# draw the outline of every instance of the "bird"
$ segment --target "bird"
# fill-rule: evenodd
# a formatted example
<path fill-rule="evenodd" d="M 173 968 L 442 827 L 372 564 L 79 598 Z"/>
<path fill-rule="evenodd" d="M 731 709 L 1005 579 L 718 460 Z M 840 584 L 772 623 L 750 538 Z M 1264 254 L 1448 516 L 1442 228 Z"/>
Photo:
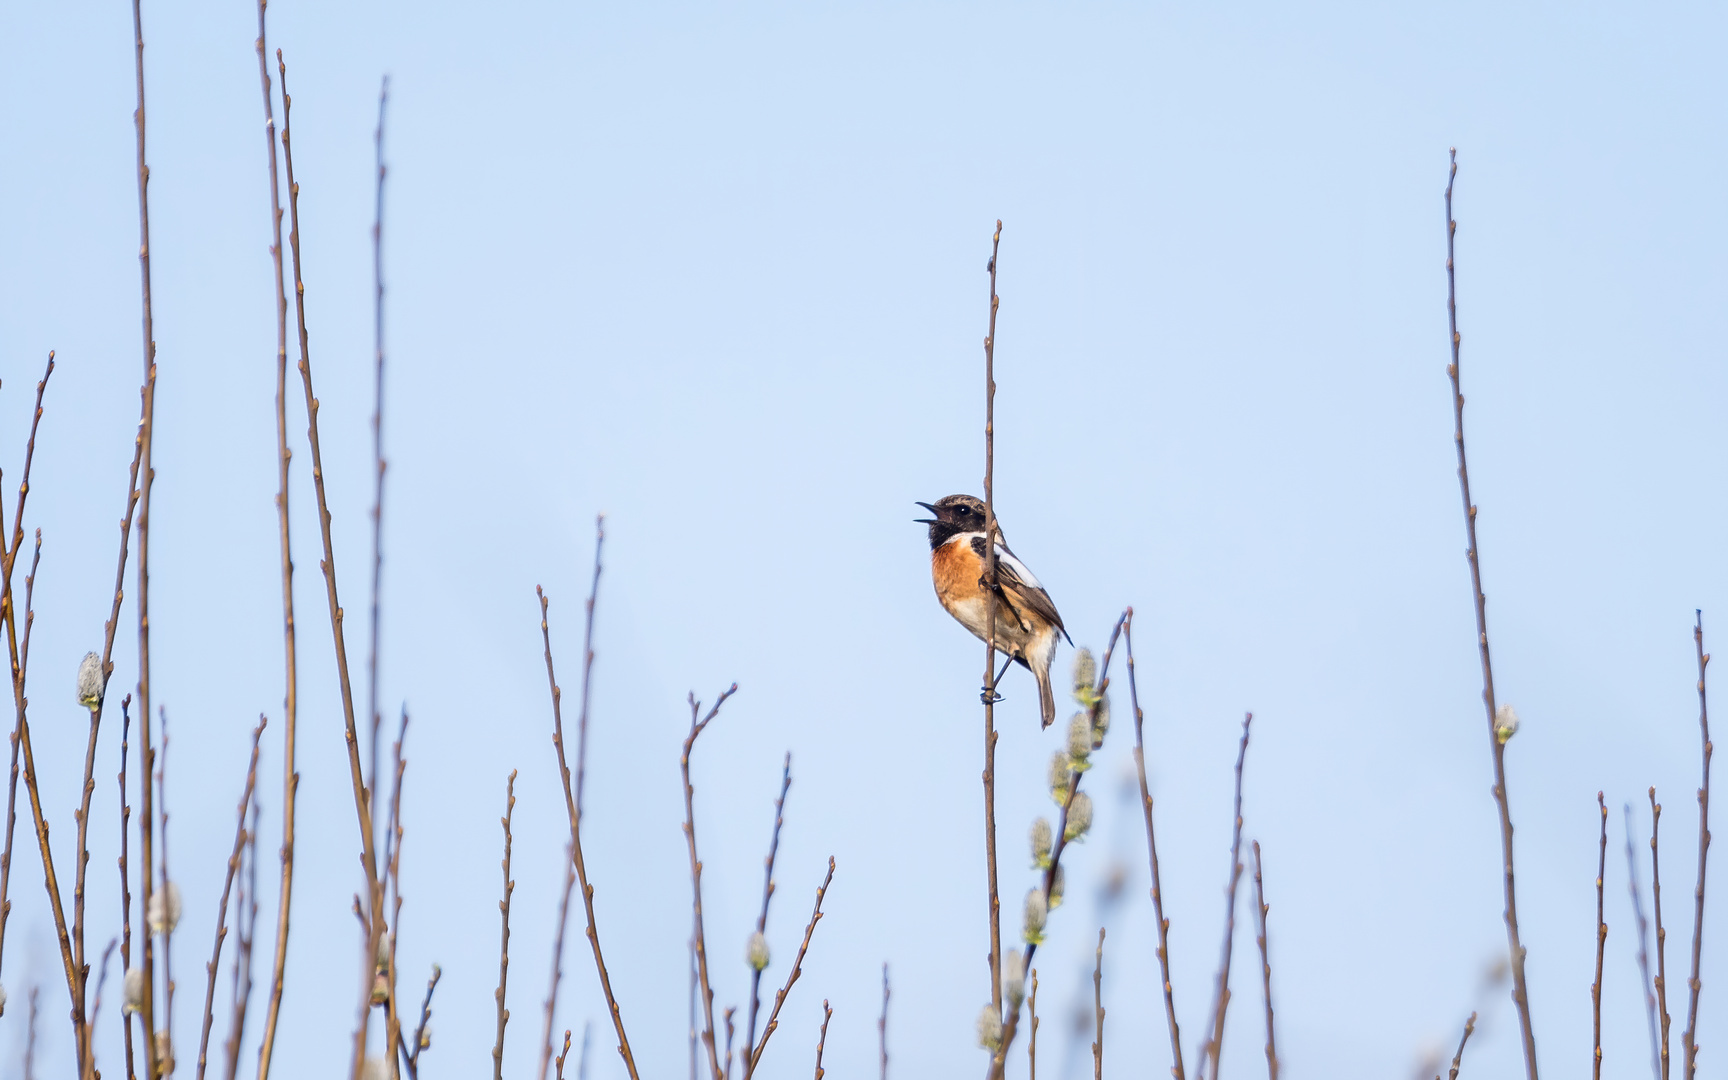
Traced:
<path fill-rule="evenodd" d="M 991 639 L 991 608 L 985 586 L 986 515 L 984 502 L 971 495 L 955 494 L 931 503 L 917 502 L 935 516 L 914 520 L 928 526 L 933 586 L 941 605 L 963 626 L 1032 672 L 1038 684 L 1042 724 L 1047 729 L 1056 717 L 1050 669 L 1060 639 L 1068 636 L 1053 600 L 1029 568 L 1008 548 L 998 521 L 994 523 L 994 546 L 997 576 L 993 643 Z"/>

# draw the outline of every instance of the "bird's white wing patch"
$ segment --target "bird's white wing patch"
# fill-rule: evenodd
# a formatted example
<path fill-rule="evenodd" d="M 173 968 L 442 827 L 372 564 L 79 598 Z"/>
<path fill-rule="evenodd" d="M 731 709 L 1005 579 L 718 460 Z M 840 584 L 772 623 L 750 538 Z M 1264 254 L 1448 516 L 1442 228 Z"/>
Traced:
<path fill-rule="evenodd" d="M 1008 565 L 1019 578 L 1030 587 L 1041 590 L 1043 586 L 1026 565 L 1000 544 L 996 544 L 996 557 L 999 562 Z"/>

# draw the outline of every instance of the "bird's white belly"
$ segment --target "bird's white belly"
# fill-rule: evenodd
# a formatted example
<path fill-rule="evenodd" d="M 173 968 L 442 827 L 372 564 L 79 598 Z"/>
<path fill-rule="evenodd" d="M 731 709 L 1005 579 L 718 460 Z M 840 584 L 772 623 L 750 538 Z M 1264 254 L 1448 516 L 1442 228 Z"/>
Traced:
<path fill-rule="evenodd" d="M 1031 639 L 1007 605 L 1000 603 L 996 604 L 995 623 L 995 642 L 998 648 L 1012 655 L 1023 655 Z M 989 641 L 990 615 L 986 601 L 981 597 L 954 602 L 949 610 L 957 620 L 981 640 Z"/>

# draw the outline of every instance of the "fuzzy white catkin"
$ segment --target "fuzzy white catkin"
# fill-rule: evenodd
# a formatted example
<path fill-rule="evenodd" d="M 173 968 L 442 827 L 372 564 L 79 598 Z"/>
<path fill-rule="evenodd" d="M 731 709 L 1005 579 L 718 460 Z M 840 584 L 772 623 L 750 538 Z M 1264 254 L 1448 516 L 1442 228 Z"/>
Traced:
<path fill-rule="evenodd" d="M 1053 831 L 1049 820 L 1040 816 L 1033 823 L 1030 832 L 1030 843 L 1033 867 L 1037 869 L 1042 869 L 1049 866 L 1053 839 Z"/>
<path fill-rule="evenodd" d="M 747 943 L 746 954 L 746 960 L 751 969 L 759 972 L 765 969 L 770 963 L 770 950 L 764 934 L 759 931 L 752 934 Z"/>
<path fill-rule="evenodd" d="M 1018 1008 L 1024 998 L 1025 990 L 1026 962 L 1023 952 L 1018 949 L 1010 949 L 1006 953 L 1002 970 L 1003 996 L 1009 1003 L 1011 1010 Z"/>
<path fill-rule="evenodd" d="M 1509 704 L 1499 705 L 1495 715 L 1496 736 L 1500 744 L 1504 745 L 1516 734 L 1519 728 L 1519 718 L 1514 708 Z"/>
<path fill-rule="evenodd" d="M 1041 889 L 1033 888 L 1027 892 L 1024 911 L 1024 929 L 1023 936 L 1028 943 L 1035 944 L 1041 942 L 1048 915 L 1048 907 L 1046 897 Z"/>
<path fill-rule="evenodd" d="M 103 693 L 101 660 L 96 652 L 88 652 L 83 658 L 79 667 L 77 679 L 77 697 L 80 705 L 93 709 L 101 704 Z"/>
<path fill-rule="evenodd" d="M 986 1004 L 979 1013 L 976 1024 L 977 1035 L 980 1046 L 986 1049 L 994 1050 L 1000 1045 L 1003 1033 L 1003 1026 L 1001 1018 L 993 1005 Z"/>
<path fill-rule="evenodd" d="M 169 881 L 165 887 L 152 893 L 147 912 L 147 921 L 152 934 L 160 935 L 172 933 L 177 926 L 182 910 L 180 890 L 176 883 Z"/>
<path fill-rule="evenodd" d="M 1077 697 L 1084 697 L 1092 692 L 1096 676 L 1096 664 L 1090 649 L 1082 648 L 1075 653 L 1073 672 L 1073 685 Z"/>
<path fill-rule="evenodd" d="M 1048 776 L 1051 797 L 1059 806 L 1066 803 L 1071 773 L 1070 762 L 1067 752 L 1057 751 L 1051 759 Z"/>
<path fill-rule="evenodd" d="M 1086 792 L 1076 792 L 1069 806 L 1065 835 L 1065 840 L 1074 841 L 1085 835 L 1092 823 L 1093 809 L 1092 801 Z"/>
<path fill-rule="evenodd" d="M 1093 732 L 1088 712 L 1082 711 L 1074 714 L 1071 718 L 1068 730 L 1066 747 L 1070 766 L 1074 771 L 1083 771 L 1091 767 L 1088 759 L 1093 746 Z"/>
<path fill-rule="evenodd" d="M 138 1012 L 142 1007 L 143 1002 L 144 980 L 141 968 L 133 967 L 128 969 L 125 975 L 123 986 L 123 1013 L 128 1014 Z"/>

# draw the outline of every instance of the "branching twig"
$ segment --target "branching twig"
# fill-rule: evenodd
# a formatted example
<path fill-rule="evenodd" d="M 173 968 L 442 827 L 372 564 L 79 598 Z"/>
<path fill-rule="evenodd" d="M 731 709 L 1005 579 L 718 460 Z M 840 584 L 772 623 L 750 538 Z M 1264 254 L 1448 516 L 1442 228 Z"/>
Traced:
<path fill-rule="evenodd" d="M 501 820 L 505 835 L 504 856 L 502 863 L 504 883 L 503 899 L 500 903 L 501 916 L 500 981 L 495 995 L 497 1010 L 496 1043 L 492 1054 L 495 1064 L 495 1080 L 502 1080 L 502 1064 L 505 1030 L 509 1015 L 506 1005 L 510 902 L 514 884 L 510 876 L 511 852 L 511 822 L 515 802 L 513 786 L 517 773 L 512 769 L 507 786 L 507 813 Z"/>
<path fill-rule="evenodd" d="M 3 952 L 5 925 L 10 913 L 9 876 L 15 820 L 15 805 L 20 743 L 17 730 L 10 736 L 12 757 L 9 781 L 7 819 L 4 853 L 0 855 L 0 956 Z M 20 653 L 20 670 L 27 670 L 30 629 L 33 622 L 33 586 L 41 545 L 41 534 L 39 528 L 36 532 L 36 545 L 30 574 L 26 579 L 26 620 L 23 644 Z M 5 547 L 5 538 L 0 534 L 0 550 Z M 81 883 L 74 895 L 82 896 Z M 0 1000 L 0 1014 L 3 1014 L 4 1002 Z M 82 910 L 81 905 L 77 908 L 80 915 Z"/>
<path fill-rule="evenodd" d="M 823 1005 L 824 1018 L 821 1026 L 817 1050 L 814 1076 L 815 1080 L 822 1080 L 825 1073 L 822 1064 L 827 1029 L 832 1013 L 828 1000 L 824 998 Z"/>
<path fill-rule="evenodd" d="M 698 854 L 694 822 L 693 789 L 690 778 L 690 758 L 696 739 L 717 714 L 724 703 L 738 688 L 733 683 L 716 701 L 705 717 L 701 716 L 699 703 L 691 692 L 688 699 L 691 711 L 691 727 L 682 749 L 680 764 L 686 815 L 683 828 L 687 839 L 693 894 L 694 945 L 700 986 L 699 999 L 704 1011 L 704 1027 L 702 1038 L 707 1049 L 713 1080 L 724 1080 L 719 1061 L 713 1013 L 713 997 L 708 972 L 701 898 L 701 864 Z M 755 1066 L 753 1058 L 747 1065 L 744 1075 L 749 1076 Z"/>
<path fill-rule="evenodd" d="M 203 1080 L 206 1070 L 208 1043 L 213 1024 L 215 991 L 221 951 L 227 931 L 226 918 L 231 888 L 239 870 L 247 838 L 246 816 L 255 788 L 261 736 L 268 722 L 262 714 L 254 733 L 247 777 L 237 813 L 236 832 L 218 910 L 218 922 L 211 958 L 207 966 L 207 989 L 204 1007 L 197 1068 L 197 1080 Z"/>
<path fill-rule="evenodd" d="M 1698 667 L 1697 693 L 1699 698 L 1702 759 L 1702 784 L 1697 795 L 1700 811 L 1699 844 L 1696 882 L 1691 971 L 1689 986 L 1688 1026 L 1683 1036 L 1685 1051 L 1685 1079 L 1690 1080 L 1695 1075 L 1697 1050 L 1695 1040 L 1699 1000 L 1701 988 L 1700 971 L 1708 846 L 1711 840 L 1708 815 L 1710 788 L 1710 768 L 1713 749 L 1709 733 L 1705 673 L 1710 657 L 1704 652 L 1701 614 L 1699 610 L 1694 634 Z"/>
<path fill-rule="evenodd" d="M 790 786 L 790 751 L 784 759 L 782 787 L 776 802 L 775 820 L 769 852 L 765 860 L 764 888 L 761 909 L 756 927 L 756 934 L 765 934 L 766 922 L 771 898 L 775 890 L 773 871 L 783 822 L 784 802 Z M 760 1000 L 759 989 L 762 969 L 753 966 L 750 1005 L 748 1016 L 746 1046 L 754 1045 Z M 750 1073 L 747 1064 L 744 1078 L 748 1080 Z"/>
<path fill-rule="evenodd" d="M 1269 909 L 1264 898 L 1262 865 L 1260 843 L 1256 840 L 1252 845 L 1255 861 L 1255 903 L 1257 926 L 1257 940 L 1262 962 L 1263 986 L 1263 999 L 1265 1007 L 1267 1036 L 1266 1051 L 1270 1080 L 1277 1080 L 1279 1070 L 1275 1042 L 1275 1031 L 1267 934 L 1267 917 Z"/>
<path fill-rule="evenodd" d="M 1601 1040 L 1601 989 L 1606 937 L 1609 932 L 1604 920 L 1604 891 L 1607 836 L 1607 811 L 1603 793 L 1599 790 L 1598 795 L 1601 828 L 1599 854 L 1599 870 L 1596 880 L 1598 907 L 1595 978 L 1591 987 L 1593 1032 L 1593 1080 L 1600 1080 L 1602 1055 Z"/>
<path fill-rule="evenodd" d="M 571 1047 L 571 1029 L 565 1029 L 562 1052 L 556 1057 L 556 1074 L 557 1080 L 563 1080 L 563 1073 L 564 1065 Z"/>
<path fill-rule="evenodd" d="M 1513 827 L 1510 816 L 1504 765 L 1505 745 L 1497 734 L 1496 705 L 1476 530 L 1477 507 L 1471 500 L 1463 426 L 1464 399 L 1460 387 L 1459 360 L 1461 337 L 1457 329 L 1454 247 L 1457 226 L 1452 214 L 1452 185 L 1457 171 L 1454 149 L 1446 192 L 1448 308 L 1452 361 L 1447 370 L 1452 383 L 1455 421 L 1455 443 L 1468 543 L 1467 558 L 1470 566 L 1483 685 L 1483 696 L 1495 778 L 1494 793 L 1499 813 L 1504 877 L 1505 913 L 1514 1001 L 1518 1014 L 1528 1080 L 1538 1080 L 1534 1033 L 1530 1015 L 1525 970 L 1525 950 L 1521 943 L 1517 918 L 1513 852 Z"/>
<path fill-rule="evenodd" d="M 1172 1074 L 1175 1080 L 1186 1080 L 1171 979 L 1168 946 L 1169 923 L 1163 914 L 1160 869 L 1155 840 L 1153 802 L 1147 780 L 1143 731 L 1144 715 L 1138 703 L 1131 629 L 1133 610 L 1130 606 L 1125 615 L 1124 630 L 1132 709 L 1134 713 L 1136 742 L 1134 754 L 1148 842 L 1151 882 L 1150 892 L 1158 934 L 1157 956 L 1159 960 L 1172 1057 Z"/>
<path fill-rule="evenodd" d="M 1240 858 L 1240 844 L 1243 821 L 1242 810 L 1242 782 L 1245 757 L 1249 742 L 1252 713 L 1246 713 L 1235 771 L 1234 819 L 1231 852 L 1231 870 L 1226 892 L 1227 907 L 1224 939 L 1212 1010 L 1212 1028 L 1210 1036 L 1201 1048 L 1201 1056 L 1197 1071 L 1204 1077 L 1206 1060 L 1210 1058 L 1212 1065 L 1212 1080 L 1218 1080 L 1222 1042 L 1228 1005 L 1230 1000 L 1229 977 L 1233 949 L 1236 890 L 1243 868 Z"/>
<path fill-rule="evenodd" d="M 1102 1073 L 1103 1040 L 1105 1012 L 1101 997 L 1101 980 L 1102 954 L 1106 931 L 1101 926 L 1096 954 L 1094 978 L 1096 1036 L 1092 1046 L 1094 1061 L 1094 1072 L 1095 1080 L 1101 1080 Z"/>
<path fill-rule="evenodd" d="M 783 987 L 778 991 L 765 1028 L 749 1059 L 749 1067 L 752 1072 L 759 1064 L 767 1042 L 778 1026 L 777 1017 L 793 985 L 801 975 L 801 964 L 808 948 L 817 924 L 823 916 L 821 906 L 826 890 L 831 882 L 835 867 L 835 860 L 831 855 L 824 881 L 817 891 L 813 912 L 791 970 Z"/>
<path fill-rule="evenodd" d="M 1468 1019 L 1455 1055 L 1451 1065 L 1448 1080 L 1456 1080 L 1461 1066 L 1461 1058 L 1466 1044 L 1473 1030 L 1477 1015 L 1474 1011 Z"/>
<path fill-rule="evenodd" d="M 1652 832 L 1651 836 L 1653 913 L 1656 930 L 1657 956 L 1657 973 L 1654 983 L 1660 1020 L 1660 1046 L 1659 1057 L 1661 1080 L 1668 1080 L 1670 1072 L 1670 1046 L 1669 1042 L 1670 1016 L 1666 1006 L 1665 949 L 1666 934 L 1661 915 L 1659 857 L 1659 828 L 1661 805 L 1655 800 L 1655 788 L 1651 787 L 1648 792 L 1652 809 Z"/>

